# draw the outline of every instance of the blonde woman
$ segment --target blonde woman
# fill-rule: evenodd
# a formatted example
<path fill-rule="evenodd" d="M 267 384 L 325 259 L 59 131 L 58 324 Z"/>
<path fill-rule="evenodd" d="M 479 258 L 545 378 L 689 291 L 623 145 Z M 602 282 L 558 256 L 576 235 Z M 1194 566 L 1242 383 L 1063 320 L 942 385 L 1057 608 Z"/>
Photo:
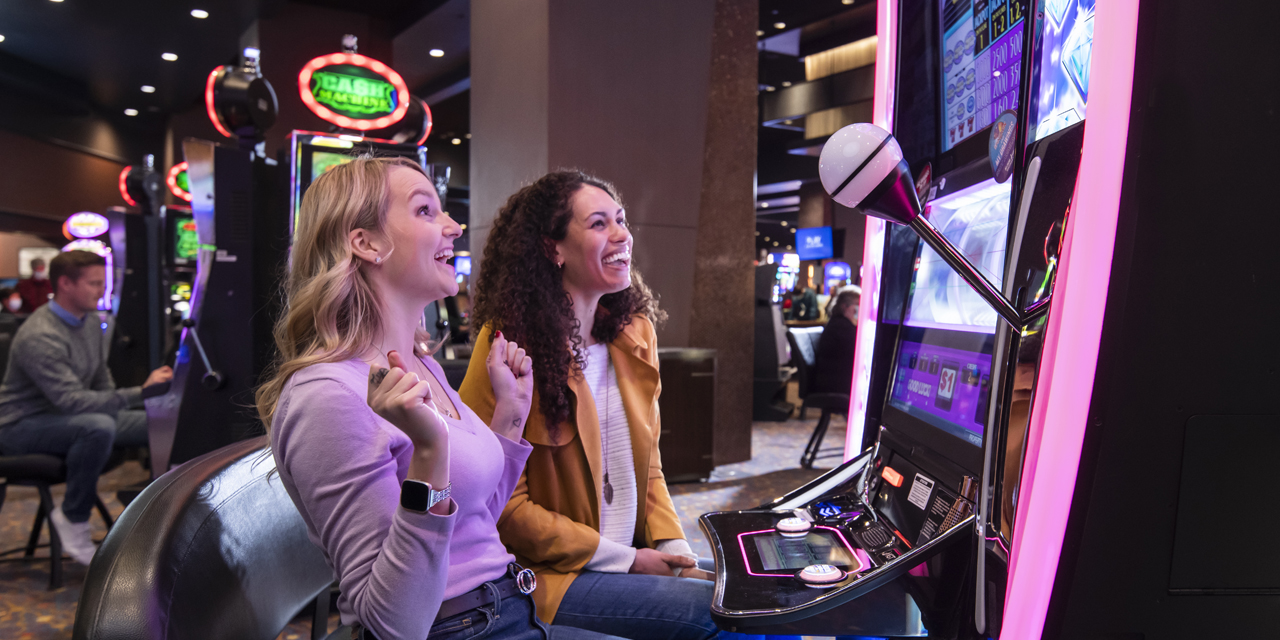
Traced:
<path fill-rule="evenodd" d="M 280 477 L 338 578 L 341 592 L 338 607 L 343 623 L 358 627 L 362 638 L 473 638 L 481 635 L 522 640 L 603 637 L 540 624 L 531 600 L 532 574 L 519 568 L 499 540 L 495 524 L 519 477 L 532 447 L 520 436 L 531 402 L 532 364 L 521 347 L 498 337 L 486 363 L 496 401 L 489 427 L 449 389 L 420 328 L 422 309 L 432 301 L 457 293 L 456 277 L 448 261 L 461 228 L 443 211 L 437 193 L 422 168 L 409 160 L 360 158 L 318 177 L 303 199 L 287 288 L 287 308 L 275 331 L 280 356 L 274 375 L 257 393 L 258 412 L 267 426 Z"/>

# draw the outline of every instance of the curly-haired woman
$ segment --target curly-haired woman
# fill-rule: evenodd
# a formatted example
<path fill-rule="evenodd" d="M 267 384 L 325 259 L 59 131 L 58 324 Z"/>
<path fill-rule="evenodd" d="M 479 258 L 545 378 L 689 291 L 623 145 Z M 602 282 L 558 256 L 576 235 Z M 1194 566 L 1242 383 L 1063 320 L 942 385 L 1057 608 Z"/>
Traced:
<path fill-rule="evenodd" d="M 576 628 L 546 627 L 534 615 L 531 574 L 521 571 L 500 541 L 495 525 L 532 448 L 519 435 L 531 403 L 532 364 L 521 348 L 499 336 L 485 364 L 494 402 L 488 407 L 491 429 L 446 386 L 442 369 L 433 359 L 421 325 L 422 309 L 432 301 L 457 293 L 456 276 L 447 262 L 461 229 L 444 211 L 431 181 L 419 165 L 404 159 L 359 158 L 319 177 L 303 197 L 286 291 L 286 310 L 275 330 L 280 357 L 272 378 L 257 393 L 257 410 L 267 426 L 281 480 L 337 576 L 341 592 L 337 606 L 344 624 L 361 626 L 364 638 L 469 638 L 478 634 L 523 640 L 601 638 Z"/>
<path fill-rule="evenodd" d="M 610 184 L 576 171 L 560 171 L 545 176 L 514 194 L 500 211 L 487 240 L 475 291 L 471 326 L 482 327 L 460 396 L 483 417 L 498 409 L 484 362 L 498 332 L 521 344 L 533 361 L 534 407 L 523 434 L 533 447 L 525 472 L 498 522 L 502 540 L 539 575 L 538 615 L 554 623 L 634 638 L 709 638 L 718 633 L 708 614 L 713 583 L 675 575 L 696 565 L 662 475 L 658 444 L 660 380 L 654 323 L 665 318 L 650 290 L 631 266 L 632 237 L 618 195 Z"/>

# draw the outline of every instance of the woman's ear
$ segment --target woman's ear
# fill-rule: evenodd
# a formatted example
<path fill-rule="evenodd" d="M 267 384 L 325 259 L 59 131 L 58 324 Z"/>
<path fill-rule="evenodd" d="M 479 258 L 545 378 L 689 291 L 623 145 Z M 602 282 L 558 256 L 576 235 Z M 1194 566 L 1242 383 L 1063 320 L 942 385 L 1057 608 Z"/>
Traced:
<path fill-rule="evenodd" d="M 383 258 L 382 243 L 367 229 L 354 229 L 348 233 L 349 244 L 354 257 L 373 264 L 380 264 Z"/>
<path fill-rule="evenodd" d="M 542 237 L 544 252 L 549 260 L 558 268 L 563 268 L 564 258 L 560 254 L 557 245 L 557 243 L 549 238 Z"/>

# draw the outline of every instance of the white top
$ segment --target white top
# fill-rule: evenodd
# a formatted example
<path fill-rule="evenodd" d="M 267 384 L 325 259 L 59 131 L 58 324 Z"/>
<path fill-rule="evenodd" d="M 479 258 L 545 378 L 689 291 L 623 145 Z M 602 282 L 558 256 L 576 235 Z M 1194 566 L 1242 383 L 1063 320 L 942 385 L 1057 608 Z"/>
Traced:
<path fill-rule="evenodd" d="M 635 531 L 638 506 L 638 492 L 629 424 L 617 385 L 616 372 L 609 355 L 607 344 L 597 343 L 586 348 L 586 361 L 583 373 L 586 382 L 591 390 L 601 432 L 602 457 L 613 492 L 612 502 L 605 502 L 603 495 L 603 486 L 599 487 L 600 521 L 600 543 L 593 557 L 585 566 L 587 570 L 617 573 L 626 573 L 633 564 L 636 551 L 631 545 Z M 658 551 L 695 557 L 685 539 L 660 541 Z"/>

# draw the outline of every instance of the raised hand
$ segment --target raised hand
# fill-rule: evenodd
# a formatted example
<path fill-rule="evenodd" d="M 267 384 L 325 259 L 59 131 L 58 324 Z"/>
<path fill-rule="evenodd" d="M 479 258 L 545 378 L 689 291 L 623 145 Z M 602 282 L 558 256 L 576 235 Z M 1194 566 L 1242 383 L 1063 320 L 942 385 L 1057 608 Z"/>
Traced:
<path fill-rule="evenodd" d="M 518 439 L 528 415 L 532 400 L 533 385 L 532 360 L 518 344 L 505 338 L 499 330 L 494 338 L 486 361 L 486 365 L 495 397 L 495 413 L 490 425 L 495 432 L 513 440 Z"/>
<path fill-rule="evenodd" d="M 374 412 L 404 432 L 418 449 L 423 447 L 436 450 L 446 447 L 448 442 L 448 426 L 432 403 L 432 392 L 427 381 L 419 378 L 417 374 L 408 371 L 400 355 L 393 351 L 388 354 L 390 369 L 371 364 L 369 382 L 368 403 Z"/>

